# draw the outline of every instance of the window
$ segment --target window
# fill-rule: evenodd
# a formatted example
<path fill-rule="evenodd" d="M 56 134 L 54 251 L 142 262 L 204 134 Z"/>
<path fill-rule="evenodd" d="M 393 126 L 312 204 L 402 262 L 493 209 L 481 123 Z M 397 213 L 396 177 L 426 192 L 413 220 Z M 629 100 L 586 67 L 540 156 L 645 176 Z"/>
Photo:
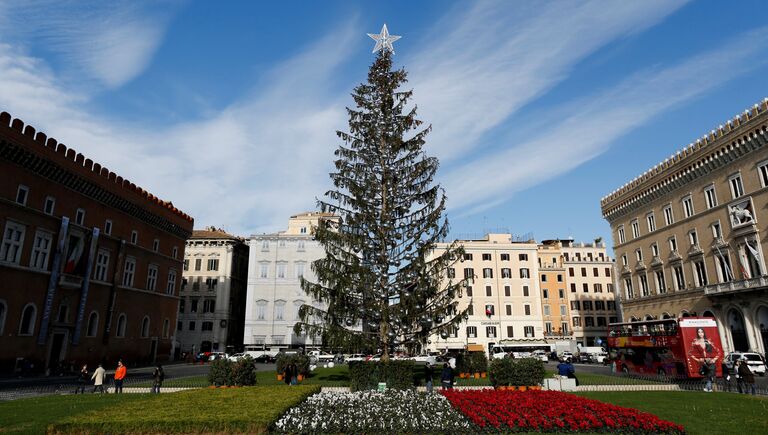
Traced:
<path fill-rule="evenodd" d="M 543 298 L 548 299 L 549 297 L 548 289 L 544 289 L 542 290 L 543 294 Z"/>
<path fill-rule="evenodd" d="M 303 252 L 304 250 L 305 252 L 305 241 L 303 240 L 299 240 L 297 243 L 297 251 Z"/>
<path fill-rule="evenodd" d="M 592 286 L 594 287 L 594 292 L 597 293 L 601 293 L 603 292 L 602 285 L 601 283 L 596 283 Z"/>
<path fill-rule="evenodd" d="M 477 328 L 474 326 L 468 326 L 466 330 L 467 332 L 467 337 L 470 338 L 476 338 L 477 336 Z"/>
<path fill-rule="evenodd" d="M 167 283 L 166 288 L 166 294 L 172 295 L 175 293 L 176 271 L 174 270 L 169 270 Z"/>
<path fill-rule="evenodd" d="M 512 305 L 508 304 L 505 307 L 505 311 L 507 316 L 511 316 L 512 314 Z"/>
<path fill-rule="evenodd" d="M 677 248 L 676 239 L 674 236 L 669 239 L 669 243 L 670 251 L 673 252 L 677 252 Z"/>
<path fill-rule="evenodd" d="M 286 246 L 286 241 L 284 240 L 279 240 L 278 246 L 282 248 Z"/>
<path fill-rule="evenodd" d="M 607 326 L 606 318 L 601 316 L 597 317 L 597 325 L 598 327 L 602 327 Z"/>
<path fill-rule="evenodd" d="M 559 308 L 560 314 L 561 316 L 565 316 L 567 312 L 567 308 L 566 305 L 560 305 Z"/>
<path fill-rule="evenodd" d="M 520 271 L 520 278 L 528 278 L 530 277 L 529 270 L 528 268 L 521 268 Z"/>
<path fill-rule="evenodd" d="M 543 305 L 543 314 L 546 316 L 550 316 L 551 314 L 550 305 Z"/>
<path fill-rule="evenodd" d="M 649 296 L 650 294 L 647 278 L 647 275 L 643 274 L 639 276 L 639 280 L 641 289 L 641 295 L 644 297 Z"/>
<path fill-rule="evenodd" d="M 296 264 L 295 262 L 295 267 L 296 279 L 300 279 L 304 276 L 305 272 L 305 263 L 303 262 L 297 262 Z"/>
<path fill-rule="evenodd" d="M 182 331 L 183 329 L 183 322 L 181 321 L 177 321 L 177 331 Z"/>
<path fill-rule="evenodd" d="M 504 279 L 510 279 L 512 278 L 511 269 L 509 268 L 502 268 L 501 271 L 501 277 Z"/>
<path fill-rule="evenodd" d="M 524 297 L 528 297 L 529 295 L 529 287 L 527 285 L 523 285 L 525 286 L 522 286 L 523 295 Z"/>
<path fill-rule="evenodd" d="M 470 283 L 473 279 L 474 281 L 474 273 L 473 268 L 464 268 L 464 278 L 470 280 Z"/>
<path fill-rule="evenodd" d="M 631 278 L 626 278 L 625 281 L 625 286 L 627 299 L 633 299 L 634 297 L 634 291 L 632 282 Z"/>
<path fill-rule="evenodd" d="M 159 241 L 158 239 L 154 239 L 153 242 L 152 250 L 155 252 L 158 252 L 159 250 Z"/>
<path fill-rule="evenodd" d="M 120 338 L 125 337 L 126 326 L 127 322 L 125 314 L 121 313 L 118 319 L 116 331 L 116 337 Z"/>
<path fill-rule="evenodd" d="M 184 259 L 183 264 L 183 269 L 184 271 L 188 271 L 189 269 L 189 259 Z"/>
<path fill-rule="evenodd" d="M 270 266 L 266 263 L 261 263 L 260 266 L 260 272 L 259 277 L 263 279 L 269 278 L 268 277 L 268 266 Z"/>
<path fill-rule="evenodd" d="M 519 257 L 519 261 L 528 261 L 528 254 L 519 254 L 518 259 Z"/>
<path fill-rule="evenodd" d="M 52 215 L 53 215 L 55 207 L 55 200 L 53 197 L 49 196 L 47 197 L 46 197 L 43 210 L 45 214 Z"/>
<path fill-rule="evenodd" d="M 623 254 L 621 257 L 622 264 L 623 266 L 627 266 L 628 263 L 626 254 Z"/>
<path fill-rule="evenodd" d="M 705 196 L 705 200 L 708 210 L 716 206 L 717 206 L 717 200 L 715 188 L 713 184 L 706 187 L 704 191 Z"/>
<path fill-rule="evenodd" d="M 582 277 L 586 277 L 587 275 L 587 268 L 583 267 L 581 269 L 581 275 Z"/>
<path fill-rule="evenodd" d="M 172 258 L 176 259 L 178 256 L 178 247 L 174 246 L 172 249 Z"/>
<path fill-rule="evenodd" d="M 179 302 L 179 313 L 184 313 L 185 308 L 185 304 L 186 300 L 184 299 L 180 299 Z"/>
<path fill-rule="evenodd" d="M 564 299 L 565 298 L 565 294 L 563 293 L 565 293 L 564 289 L 558 289 L 559 297 L 560 299 Z"/>
<path fill-rule="evenodd" d="M 485 254 L 482 254 L 482 260 L 485 261 L 491 261 L 491 254 L 487 253 L 483 253 Z"/>
<path fill-rule="evenodd" d="M 507 337 L 510 338 L 514 337 L 514 330 L 513 326 L 507 326 Z"/>
<path fill-rule="evenodd" d="M 69 309 L 68 305 L 62 304 L 59 307 L 59 309 L 57 314 L 56 321 L 60 323 L 65 323 L 68 321 L 68 317 Z"/>
<path fill-rule="evenodd" d="M 620 244 L 622 244 L 626 242 L 624 226 L 622 225 L 618 227 L 618 239 Z"/>
<path fill-rule="evenodd" d="M 104 229 L 104 233 L 107 235 L 111 235 L 112 229 L 112 221 L 108 219 L 105 222 Z"/>
<path fill-rule="evenodd" d="M 585 323 L 585 327 L 594 327 L 594 318 L 592 317 L 585 317 L 584 319 Z"/>
<path fill-rule="evenodd" d="M 550 322 L 545 322 L 545 333 L 550 334 L 552 333 L 552 323 Z"/>
<path fill-rule="evenodd" d="M 156 287 L 158 268 L 154 265 L 148 265 L 146 289 L 152 291 L 154 291 Z"/>
<path fill-rule="evenodd" d="M 655 218 L 653 213 L 651 213 L 646 216 L 648 227 L 648 232 L 652 232 L 656 230 Z"/>
<path fill-rule="evenodd" d="M 50 233 L 38 230 L 35 235 L 35 236 L 30 263 L 30 267 L 35 269 L 46 270 L 52 241 L 52 236 Z"/>
<path fill-rule="evenodd" d="M 557 282 L 563 282 L 563 275 L 561 274 L 557 274 Z"/>
<path fill-rule="evenodd" d="M 532 326 L 524 326 L 524 334 L 526 338 L 533 337 L 534 337 L 534 327 Z"/>
<path fill-rule="evenodd" d="M 525 304 L 524 307 L 524 309 L 525 315 L 530 316 L 531 314 L 531 306 L 529 304 Z"/>
<path fill-rule="evenodd" d="M 607 310 L 615 310 L 616 308 L 616 306 L 615 301 L 607 301 Z M 611 323 L 615 323 L 615 321 L 611 321 Z"/>
<path fill-rule="evenodd" d="M 75 223 L 79 225 L 83 225 L 84 224 L 85 210 L 81 208 L 77 208 L 76 214 Z"/>
<path fill-rule="evenodd" d="M 571 283 L 570 285 L 570 289 L 571 293 L 575 293 L 577 291 L 576 289 L 576 285 L 575 283 Z"/>
<path fill-rule="evenodd" d="M 671 204 L 667 205 L 663 208 L 663 212 L 665 221 L 665 225 L 669 226 L 670 225 L 674 223 L 673 209 L 672 208 L 672 207 Z"/>
<path fill-rule="evenodd" d="M 571 310 L 577 311 L 580 310 L 580 301 L 571 301 Z"/>
<path fill-rule="evenodd" d="M 267 301 L 263 300 L 261 300 L 256 302 L 256 316 L 257 320 L 265 320 Z"/>
<path fill-rule="evenodd" d="M 97 312 L 92 311 L 89 316 L 86 331 L 86 337 L 94 337 L 97 335 L 98 325 L 98 321 L 99 317 Z"/>
<path fill-rule="evenodd" d="M 507 253 L 504 253 L 500 254 L 500 260 L 503 261 L 509 261 L 510 259 L 510 255 Z"/>
<path fill-rule="evenodd" d="M 131 233 L 131 240 L 130 238 L 131 244 L 132 244 L 136 245 L 138 241 L 138 232 L 134 230 Z"/>
<path fill-rule="evenodd" d="M 133 287 L 134 281 L 134 277 L 136 264 L 136 260 L 131 257 L 126 259 L 124 267 L 122 285 L 126 287 Z"/>
<path fill-rule="evenodd" d="M 447 277 L 450 278 L 455 278 L 455 268 L 449 267 L 451 268 L 447 268 Z"/>
<path fill-rule="evenodd" d="M 306 234 L 307 232 L 307 228 L 308 227 L 304 226 L 300 228 L 300 234 Z"/>
<path fill-rule="evenodd" d="M 208 290 L 214 290 L 217 288 L 218 280 L 217 278 L 206 278 L 206 286 Z"/>
<path fill-rule="evenodd" d="M 636 254 L 636 258 L 638 262 L 642 262 L 643 260 L 642 250 L 641 249 L 637 249 L 635 252 Z"/>
<path fill-rule="evenodd" d="M 207 299 L 203 301 L 203 313 L 214 313 L 215 311 L 215 300 L 211 299 Z"/>
<path fill-rule="evenodd" d="M 212 331 L 213 329 L 213 322 L 209 321 L 203 321 L 201 324 L 201 331 Z"/>
<path fill-rule="evenodd" d="M 566 322 L 561 322 L 561 330 L 563 334 L 567 334 L 569 329 L 568 323 Z"/>
<path fill-rule="evenodd" d="M 489 279 L 487 278 L 493 278 L 493 272 L 492 268 L 483 268 L 483 278 Z"/>
<path fill-rule="evenodd" d="M 472 297 L 473 295 L 473 287 L 471 286 L 467 286 L 467 295 L 468 297 Z"/>
<path fill-rule="evenodd" d="M 698 245 L 698 241 L 697 234 L 696 230 L 691 230 L 689 233 L 689 241 L 691 246 L 696 246 Z"/>
<path fill-rule="evenodd" d="M 547 276 L 544 274 L 541 275 L 541 280 L 542 282 L 546 282 L 547 280 Z"/>
<path fill-rule="evenodd" d="M 473 304 L 469 304 L 467 314 L 470 316 L 474 315 L 474 313 Z"/>
<path fill-rule="evenodd" d="M 725 282 L 733 280 L 733 275 L 730 262 L 729 256 L 727 250 L 724 252 L 718 249 L 715 256 L 715 262 L 717 266 L 717 271 L 720 282 Z"/>
<path fill-rule="evenodd" d="M 7 221 L 4 234 L 3 235 L 2 245 L 0 245 L 0 261 L 10 263 L 19 264 L 25 233 L 25 226 L 11 221 Z"/>
<path fill-rule="evenodd" d="M 659 256 L 659 252 L 658 245 L 655 243 L 651 245 L 652 257 L 657 257 Z"/>
<path fill-rule="evenodd" d="M 201 271 L 202 267 L 202 259 L 195 259 L 195 271 Z"/>
<path fill-rule="evenodd" d="M 640 235 L 639 224 L 637 220 L 638 219 L 636 219 L 631 222 L 631 226 L 633 237 L 634 238 L 638 238 Z"/>
<path fill-rule="evenodd" d="M 665 294 L 666 292 L 666 287 L 664 274 L 663 270 L 659 270 L 655 272 L 656 284 L 657 292 L 660 294 Z"/>
<path fill-rule="evenodd" d="M 17 191 L 16 202 L 24 206 L 26 205 L 28 196 L 29 189 L 27 186 L 23 185 L 19 185 Z"/>
<path fill-rule="evenodd" d="M 278 263 L 277 265 L 276 274 L 277 278 L 282 279 L 286 278 L 286 269 L 287 267 L 285 263 Z"/>
<path fill-rule="evenodd" d="M 569 270 L 569 276 L 573 277 L 575 276 L 575 272 L 573 267 L 570 267 Z"/>
<path fill-rule="evenodd" d="M 576 327 L 581 327 L 581 321 L 580 317 L 577 316 L 572 318 L 573 326 Z"/>
<path fill-rule="evenodd" d="M 21 321 L 20 322 L 18 335 L 23 336 L 30 336 L 34 334 L 35 327 L 36 321 L 36 306 L 33 304 L 27 304 L 22 311 Z"/>
<path fill-rule="evenodd" d="M 182 279 L 181 288 L 182 291 L 186 290 L 186 289 L 188 285 L 188 278 L 183 277 Z"/>
<path fill-rule="evenodd" d="M 705 286 L 708 284 L 705 265 L 703 258 L 699 260 L 694 262 L 694 268 L 695 272 L 696 284 L 698 287 Z"/>
<path fill-rule="evenodd" d="M 495 310 L 494 305 L 490 304 L 486 304 L 485 307 L 485 312 L 486 316 L 490 316 L 488 317 L 495 315 Z"/>
<path fill-rule="evenodd" d="M 719 222 L 720 221 L 716 222 L 711 225 L 713 236 L 716 240 L 722 237 L 722 234 L 721 227 Z"/>
<path fill-rule="evenodd" d="M 166 318 L 163 323 L 162 336 L 164 338 L 168 338 L 169 336 L 170 321 Z"/>
<path fill-rule="evenodd" d="M 675 280 L 676 290 L 684 290 L 685 288 L 685 281 L 684 276 L 683 269 L 682 265 L 678 265 L 673 268 L 674 272 Z"/>
<path fill-rule="evenodd" d="M 593 275 L 594 277 L 598 277 L 599 275 L 599 271 L 597 267 L 593 268 Z"/>
<path fill-rule="evenodd" d="M 486 329 L 486 336 L 489 338 L 496 338 L 496 327 L 494 326 L 487 326 Z"/>
<path fill-rule="evenodd" d="M 737 174 L 729 177 L 729 183 L 731 191 L 732 197 L 734 199 L 744 195 L 744 191 L 740 174 Z"/>
<path fill-rule="evenodd" d="M 197 313 L 198 311 L 198 300 L 196 299 L 191 299 L 190 302 L 191 302 L 190 307 L 190 313 Z"/>
<path fill-rule="evenodd" d="M 465 259 L 463 260 L 472 260 L 473 258 L 473 254 L 471 253 L 465 253 L 463 258 Z"/>
<path fill-rule="evenodd" d="M 188 330 L 191 331 L 195 331 L 196 327 L 196 322 L 194 321 L 190 321 L 189 324 Z"/>
<path fill-rule="evenodd" d="M 486 286 L 485 288 L 487 297 L 491 297 L 492 295 L 492 287 L 490 286 Z"/>
<path fill-rule="evenodd" d="M 210 271 L 218 271 L 219 265 L 219 260 L 217 259 L 209 259 L 207 263 L 207 270 Z"/>
<path fill-rule="evenodd" d="M 269 251 L 269 241 L 265 240 L 263 240 L 261 250 L 264 251 Z"/>
<path fill-rule="evenodd" d="M 506 297 L 510 297 L 511 295 L 511 286 L 507 285 L 505 285 L 504 288 L 504 292 Z"/>
<path fill-rule="evenodd" d="M 149 331 L 150 321 L 149 317 L 145 316 L 142 321 L 141 332 L 141 337 L 146 339 L 149 335 Z"/>
<path fill-rule="evenodd" d="M 587 283 L 583 283 L 582 286 L 583 293 L 588 293 L 589 291 L 589 284 Z"/>
<path fill-rule="evenodd" d="M 284 320 L 284 313 L 285 301 L 276 301 L 275 304 L 275 320 Z"/>
<path fill-rule="evenodd" d="M 694 211 L 692 199 L 690 194 L 682 199 L 682 205 L 684 213 L 685 218 L 688 218 L 694 215 Z"/>

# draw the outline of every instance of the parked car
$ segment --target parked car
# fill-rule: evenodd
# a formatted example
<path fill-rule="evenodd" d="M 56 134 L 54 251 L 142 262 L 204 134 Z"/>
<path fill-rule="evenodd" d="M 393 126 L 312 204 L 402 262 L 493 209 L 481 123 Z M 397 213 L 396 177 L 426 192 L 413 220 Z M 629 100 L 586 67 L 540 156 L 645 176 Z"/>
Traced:
<path fill-rule="evenodd" d="M 237 361 L 241 358 L 245 357 L 247 355 L 243 353 L 236 353 L 238 354 L 234 354 L 227 357 L 228 360 L 236 362 Z"/>
<path fill-rule="evenodd" d="M 574 357 L 572 352 L 568 351 L 563 351 L 560 355 L 560 359 L 562 360 L 566 360 L 569 358 L 573 361 L 575 361 Z"/>
<path fill-rule="evenodd" d="M 428 363 L 431 365 L 436 365 L 438 361 L 437 360 L 436 356 L 427 354 L 421 354 L 423 355 L 414 356 L 409 359 L 413 361 L 417 364 L 421 364 L 425 365 Z"/>
<path fill-rule="evenodd" d="M 544 362 L 548 362 L 548 352 L 544 350 L 534 350 L 531 354 L 532 357 L 539 359 Z"/>
<path fill-rule="evenodd" d="M 766 373 L 766 364 L 758 353 L 744 352 L 731 352 L 725 359 L 725 364 L 731 373 L 735 373 L 735 362 L 740 359 L 745 360 L 753 374 L 757 374 L 764 377 Z"/>
<path fill-rule="evenodd" d="M 212 361 L 220 359 L 226 359 L 228 355 L 226 353 L 222 352 L 211 352 L 208 356 L 208 361 Z"/>
<path fill-rule="evenodd" d="M 366 360 L 366 356 L 363 354 L 350 354 L 345 357 L 345 362 L 349 363 L 350 362 L 361 362 Z"/>

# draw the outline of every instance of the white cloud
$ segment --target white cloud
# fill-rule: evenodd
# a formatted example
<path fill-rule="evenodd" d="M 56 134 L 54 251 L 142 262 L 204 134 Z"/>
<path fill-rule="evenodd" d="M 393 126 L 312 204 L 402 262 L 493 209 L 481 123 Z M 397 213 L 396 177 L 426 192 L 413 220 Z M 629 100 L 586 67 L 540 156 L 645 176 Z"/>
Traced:
<path fill-rule="evenodd" d="M 538 3 L 514 2 L 479 2 L 469 11 L 454 11 L 451 18 L 442 20 L 424 43 L 426 48 L 405 59 L 421 118 L 431 123 L 434 128 L 427 145 L 445 162 L 461 157 L 464 153 L 479 145 L 480 138 L 528 103 L 532 101 L 566 78 L 576 63 L 611 41 L 647 29 L 681 7 L 686 1 L 655 1 L 624 2 L 616 7 L 607 7 L 603 1 Z"/>
<path fill-rule="evenodd" d="M 446 189 L 451 193 L 451 209 L 465 209 L 467 213 L 474 214 L 487 207 L 486 201 L 506 200 L 516 192 L 561 175 L 604 152 L 618 139 L 662 112 L 710 91 L 716 87 L 766 63 L 754 59 L 765 59 L 768 51 L 768 27 L 746 33 L 715 50 L 698 55 L 665 69 L 644 71 L 629 77 L 615 87 L 601 94 L 571 103 L 558 113 L 570 113 L 561 120 L 553 119 L 547 132 L 530 140 L 456 168 L 444 176 Z"/>

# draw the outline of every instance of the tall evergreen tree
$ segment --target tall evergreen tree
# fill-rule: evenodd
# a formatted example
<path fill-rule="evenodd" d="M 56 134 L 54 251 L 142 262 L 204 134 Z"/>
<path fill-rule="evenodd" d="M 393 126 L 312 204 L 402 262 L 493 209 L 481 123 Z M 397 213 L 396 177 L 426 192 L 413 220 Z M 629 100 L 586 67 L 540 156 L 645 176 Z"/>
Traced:
<path fill-rule="evenodd" d="M 300 311 L 301 321 L 296 324 L 295 333 L 322 338 L 325 344 L 334 347 L 365 349 L 382 352 L 382 359 L 386 360 L 395 348 L 419 349 L 435 331 L 445 337 L 467 317 L 466 311 L 458 312 L 455 295 L 466 282 L 447 277 L 447 270 L 464 253 L 458 245 L 452 243 L 446 251 L 434 252 L 435 243 L 444 240 L 448 232 L 448 222 L 442 215 L 445 209 L 445 194 L 441 187 L 432 180 L 438 168 L 437 158 L 426 156 L 422 149 L 431 126 L 418 130 L 423 122 L 416 118 L 416 108 L 405 108 L 413 92 L 399 90 L 406 81 L 405 69 L 392 70 L 392 50 L 382 49 L 370 68 L 367 82 L 357 86 L 352 94 L 356 107 L 347 109 L 349 117 L 349 132 L 336 132 L 344 143 L 336 151 L 335 171 L 330 175 L 335 188 L 326 192 L 319 204 L 322 211 L 339 215 L 340 221 L 325 221 L 316 230 L 315 237 L 325 248 L 326 256 L 312 263 L 318 282 L 302 279 L 302 288 L 327 309 L 318 309 L 306 304 Z"/>

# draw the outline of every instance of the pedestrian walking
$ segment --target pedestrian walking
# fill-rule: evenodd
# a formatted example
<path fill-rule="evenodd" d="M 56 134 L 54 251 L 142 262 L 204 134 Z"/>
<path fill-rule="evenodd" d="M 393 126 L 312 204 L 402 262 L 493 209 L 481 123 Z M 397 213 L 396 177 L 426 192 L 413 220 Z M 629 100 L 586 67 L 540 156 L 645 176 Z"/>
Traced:
<path fill-rule="evenodd" d="M 284 381 L 287 385 L 291 386 L 292 385 L 293 373 L 293 367 L 292 363 L 288 362 L 284 367 Z"/>
<path fill-rule="evenodd" d="M 748 394 L 756 395 L 756 386 L 754 374 L 752 372 L 749 368 L 746 359 L 742 358 L 738 369 L 738 373 L 743 385 L 743 390 L 744 394 L 750 393 Z M 740 388 L 740 392 L 742 392 Z"/>
<path fill-rule="evenodd" d="M 84 364 L 81 368 L 78 377 L 78 385 L 75 391 L 75 394 L 79 393 L 84 394 L 85 392 L 85 385 L 89 380 L 87 364 Z"/>
<path fill-rule="evenodd" d="M 161 364 L 157 364 L 154 370 L 153 375 L 153 382 L 152 393 L 156 394 L 160 394 L 160 389 L 164 380 L 164 372 L 163 368 Z"/>
<path fill-rule="evenodd" d="M 127 373 L 127 370 L 122 361 L 123 360 L 119 360 L 117 368 L 114 375 L 115 393 L 123 393 L 123 383 Z"/>
<path fill-rule="evenodd" d="M 730 392 L 732 388 L 731 383 L 731 378 L 730 371 L 727 366 L 725 362 L 721 362 L 722 378 L 722 391 Z"/>
<path fill-rule="evenodd" d="M 433 391 L 433 386 L 434 368 L 429 362 L 425 365 L 424 374 L 426 383 L 426 387 L 427 393 L 432 393 Z"/>
<path fill-rule="evenodd" d="M 454 378 L 453 371 L 449 363 L 445 363 L 442 370 L 441 375 L 441 386 L 443 390 L 452 389 L 454 382 Z"/>
<path fill-rule="evenodd" d="M 92 392 L 95 393 L 98 389 L 101 394 L 105 392 L 103 384 L 104 380 L 106 376 L 106 372 L 102 365 L 103 364 L 99 364 L 97 369 L 94 372 L 91 378 L 94 382 L 94 388 Z"/>
<path fill-rule="evenodd" d="M 295 362 L 290 363 L 291 369 L 291 376 L 292 374 L 291 381 L 291 385 L 297 385 L 298 379 L 298 368 Z"/>

